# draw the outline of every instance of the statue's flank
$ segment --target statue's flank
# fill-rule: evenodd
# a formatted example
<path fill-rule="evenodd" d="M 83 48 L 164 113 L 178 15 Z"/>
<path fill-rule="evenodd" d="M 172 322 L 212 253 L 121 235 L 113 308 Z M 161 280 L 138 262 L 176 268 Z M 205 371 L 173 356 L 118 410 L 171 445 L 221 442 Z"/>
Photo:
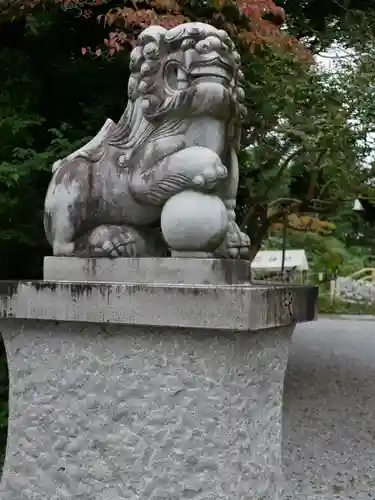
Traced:
<path fill-rule="evenodd" d="M 246 112 L 241 84 L 240 57 L 227 33 L 205 24 L 188 23 L 169 30 L 154 25 L 143 31 L 131 55 L 130 66 L 131 74 L 128 86 L 128 104 L 118 124 L 108 120 L 97 136 L 84 147 L 54 164 L 53 175 L 45 200 L 45 230 L 55 256 L 107 257 L 164 256 L 170 251 L 219 257 L 240 257 L 247 254 L 250 243 L 249 238 L 240 231 L 235 221 L 235 207 L 238 184 L 237 152 L 239 147 L 240 123 Z"/>

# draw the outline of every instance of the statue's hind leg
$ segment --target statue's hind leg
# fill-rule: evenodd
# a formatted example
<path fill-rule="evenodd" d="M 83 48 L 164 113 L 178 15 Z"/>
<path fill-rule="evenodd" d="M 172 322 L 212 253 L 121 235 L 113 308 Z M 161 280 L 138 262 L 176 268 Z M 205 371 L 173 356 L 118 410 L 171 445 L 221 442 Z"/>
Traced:
<path fill-rule="evenodd" d="M 82 228 L 90 223 L 90 219 L 95 213 L 94 203 L 92 201 L 92 188 L 89 181 L 91 165 L 87 162 L 80 158 L 76 158 L 64 164 L 55 172 L 52 180 L 47 192 L 45 203 L 44 218 L 44 223 L 46 236 L 53 249 L 54 256 L 71 256 L 75 254 L 76 247 L 75 242 L 77 236 L 82 232 Z"/>
<path fill-rule="evenodd" d="M 56 191 L 52 191 L 53 186 L 52 185 L 47 194 L 44 215 L 44 225 L 47 238 L 53 249 L 53 255 L 58 256 L 73 256 L 75 248 L 74 237 L 76 232 L 76 228 L 71 217 L 70 204 L 65 196 L 63 194 L 59 199 L 59 195 Z"/>

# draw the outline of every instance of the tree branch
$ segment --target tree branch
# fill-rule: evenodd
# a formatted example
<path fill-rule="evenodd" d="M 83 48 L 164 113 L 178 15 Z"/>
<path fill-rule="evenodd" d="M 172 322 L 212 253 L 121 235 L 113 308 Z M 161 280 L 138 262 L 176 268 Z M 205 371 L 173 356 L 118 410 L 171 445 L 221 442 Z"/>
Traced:
<path fill-rule="evenodd" d="M 272 206 L 277 205 L 283 203 L 297 204 L 301 204 L 304 202 L 299 199 L 295 198 L 290 198 L 286 197 L 284 198 L 278 198 L 275 200 L 268 202 L 268 205 L 272 207 Z M 285 210 L 284 208 L 283 213 Z"/>
<path fill-rule="evenodd" d="M 265 191 L 264 198 L 266 198 L 269 193 L 272 189 L 273 186 L 279 181 L 282 176 L 283 173 L 290 163 L 297 155 L 301 153 L 302 149 L 297 149 L 288 156 L 281 164 L 277 172 L 272 180 L 272 182 Z"/>

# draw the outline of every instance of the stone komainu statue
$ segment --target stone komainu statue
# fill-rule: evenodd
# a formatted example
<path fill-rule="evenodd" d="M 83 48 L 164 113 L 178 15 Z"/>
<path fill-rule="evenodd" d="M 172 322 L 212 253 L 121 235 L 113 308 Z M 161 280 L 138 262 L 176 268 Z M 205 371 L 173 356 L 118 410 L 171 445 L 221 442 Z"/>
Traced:
<path fill-rule="evenodd" d="M 130 63 L 131 74 L 128 85 L 128 104 L 117 125 L 109 119 L 95 138 L 79 150 L 53 165 L 53 175 L 45 200 L 45 232 L 56 256 L 109 257 L 159 256 L 169 251 L 187 252 L 219 257 L 238 257 L 248 252 L 249 238 L 236 226 L 234 213 L 238 184 L 237 152 L 240 138 L 240 123 L 246 112 L 243 102 L 244 92 L 240 84 L 243 75 L 239 68 L 240 57 L 228 35 L 223 31 L 202 23 L 186 23 L 169 30 L 153 25 L 142 32 L 131 54 Z"/>

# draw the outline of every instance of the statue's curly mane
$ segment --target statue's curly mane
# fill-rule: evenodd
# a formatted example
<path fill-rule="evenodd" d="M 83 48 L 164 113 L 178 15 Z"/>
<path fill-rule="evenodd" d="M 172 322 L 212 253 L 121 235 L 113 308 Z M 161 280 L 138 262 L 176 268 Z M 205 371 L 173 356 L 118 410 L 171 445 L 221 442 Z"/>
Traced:
<path fill-rule="evenodd" d="M 195 49 L 202 52 L 202 43 L 215 37 L 232 53 L 234 45 L 226 33 L 209 26 L 198 23 L 187 23 L 168 30 L 159 26 L 151 26 L 143 31 L 137 40 L 137 44 L 131 52 L 129 68 L 131 73 L 128 84 L 128 103 L 118 123 L 113 123 L 105 138 L 98 144 L 92 147 L 84 148 L 74 155 L 96 163 L 105 155 L 106 145 L 118 149 L 126 163 L 147 142 L 179 134 L 183 134 L 188 125 L 188 113 L 183 120 L 173 111 L 181 112 L 183 107 L 190 109 L 189 103 L 195 90 L 188 86 L 182 89 L 171 91 L 166 82 L 165 73 L 166 64 L 175 64 L 173 54 L 180 51 Z M 242 118 L 246 113 L 246 109 L 243 104 L 244 94 L 239 83 L 241 72 L 238 67 L 236 71 L 234 91 L 237 110 L 233 115 L 234 128 L 238 128 L 238 115 Z M 234 130 L 231 135 L 238 136 L 238 132 Z M 172 60 L 167 60 L 172 53 Z"/>
<path fill-rule="evenodd" d="M 186 123 L 179 119 L 166 119 L 162 121 L 152 122 L 148 121 L 143 113 L 142 104 L 142 99 L 139 98 L 134 101 L 129 100 L 128 104 L 114 131 L 108 139 L 108 144 L 121 150 L 126 154 L 127 151 L 130 154 L 143 146 L 148 141 L 157 139 L 160 137 L 166 137 L 180 133 L 186 128 Z"/>
<path fill-rule="evenodd" d="M 130 55 L 130 69 L 131 73 L 128 84 L 128 104 L 116 127 L 108 138 L 108 144 L 124 152 L 125 156 L 129 159 L 133 152 L 142 147 L 146 141 L 151 141 L 158 138 L 183 133 L 187 125 L 188 114 L 183 121 L 174 115 L 174 111 L 180 110 L 185 107 L 189 108 L 189 100 L 194 92 L 188 85 L 185 89 L 171 91 L 166 88 L 165 73 L 165 65 L 169 55 L 177 52 L 195 48 L 207 38 L 212 40 L 213 35 L 219 37 L 222 44 L 230 47 L 229 51 L 234 49 L 233 43 L 225 32 L 221 32 L 213 27 L 196 23 L 186 23 L 175 28 L 168 30 L 159 26 L 151 26 L 143 31 Z M 238 101 L 238 108 L 239 114 L 243 114 L 245 107 Z M 240 87 L 237 79 L 241 72 L 237 69 L 236 80 L 236 90 Z M 167 64 L 175 62 L 172 54 L 172 58 Z"/>
<path fill-rule="evenodd" d="M 131 74 L 128 84 L 128 104 L 116 127 L 108 139 L 108 144 L 130 154 L 144 145 L 147 141 L 152 140 L 181 132 L 186 125 L 180 120 L 176 120 L 172 117 L 168 118 L 169 113 L 165 113 L 162 120 L 151 121 L 145 117 L 145 99 L 157 99 L 156 94 L 163 94 L 164 79 L 159 76 L 162 66 L 161 55 L 165 34 L 169 31 L 159 26 L 151 26 L 142 32 L 138 39 L 137 45 L 133 50 L 130 57 L 130 66 Z M 177 97 L 170 102 L 172 109 L 175 101 Z"/>

